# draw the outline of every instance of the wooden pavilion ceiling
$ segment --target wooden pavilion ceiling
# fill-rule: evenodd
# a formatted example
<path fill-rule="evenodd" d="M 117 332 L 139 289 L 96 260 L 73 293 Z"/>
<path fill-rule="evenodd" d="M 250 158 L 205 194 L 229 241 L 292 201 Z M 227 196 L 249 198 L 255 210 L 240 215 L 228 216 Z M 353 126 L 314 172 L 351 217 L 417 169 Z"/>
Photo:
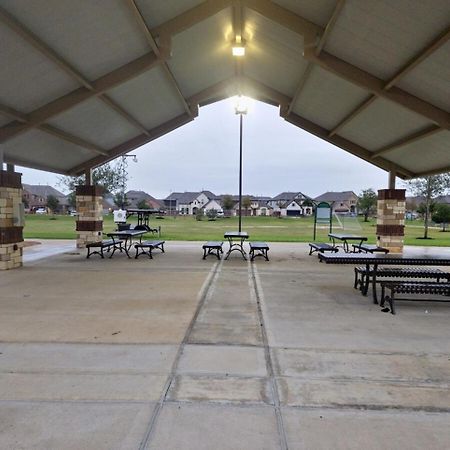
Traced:
<path fill-rule="evenodd" d="M 283 119 L 377 166 L 405 178 L 450 171 L 450 3 L 446 0 L 406 0 L 367 2 L 355 0 L 103 0 L 74 2 L 70 0 L 2 0 L 0 10 L 0 56 L 4 63 L 0 76 L 0 147 L 5 162 L 66 174 L 77 174 L 137 148 L 195 119 L 199 113 L 199 107 L 240 93 L 277 106 Z M 231 47 L 237 36 L 242 36 L 247 54 L 241 58 L 231 56 Z"/>

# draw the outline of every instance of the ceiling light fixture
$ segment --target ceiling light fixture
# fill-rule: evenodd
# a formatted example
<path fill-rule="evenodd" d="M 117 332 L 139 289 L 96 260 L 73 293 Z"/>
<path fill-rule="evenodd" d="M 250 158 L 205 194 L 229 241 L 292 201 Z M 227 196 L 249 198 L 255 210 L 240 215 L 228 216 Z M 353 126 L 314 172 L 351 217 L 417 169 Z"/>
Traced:
<path fill-rule="evenodd" d="M 245 55 L 245 43 L 241 36 L 236 36 L 235 41 L 233 44 L 232 49 L 232 55 L 238 57 L 246 56 Z"/>

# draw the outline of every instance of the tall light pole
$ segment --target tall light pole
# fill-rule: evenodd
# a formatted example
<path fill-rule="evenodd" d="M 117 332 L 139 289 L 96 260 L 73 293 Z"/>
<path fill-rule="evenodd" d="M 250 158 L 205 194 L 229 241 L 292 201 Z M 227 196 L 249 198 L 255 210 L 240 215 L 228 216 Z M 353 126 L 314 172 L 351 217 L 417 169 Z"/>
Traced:
<path fill-rule="evenodd" d="M 243 126 L 243 115 L 247 114 L 248 108 L 243 97 L 239 96 L 235 108 L 235 112 L 240 118 L 240 123 L 239 146 L 239 220 L 238 231 L 241 232 L 242 230 L 242 158 Z"/>
<path fill-rule="evenodd" d="M 122 160 L 122 206 L 121 210 L 125 208 L 126 199 L 125 201 L 125 191 L 126 165 L 126 158 L 133 158 L 132 161 L 136 163 L 137 163 L 137 156 L 133 154 L 126 154 L 121 156 Z"/>

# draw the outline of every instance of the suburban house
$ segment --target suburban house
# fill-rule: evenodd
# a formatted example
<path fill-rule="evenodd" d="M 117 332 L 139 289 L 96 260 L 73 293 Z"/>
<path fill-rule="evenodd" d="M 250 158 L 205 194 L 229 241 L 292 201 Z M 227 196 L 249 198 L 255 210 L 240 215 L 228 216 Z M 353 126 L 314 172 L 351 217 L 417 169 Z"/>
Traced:
<path fill-rule="evenodd" d="M 160 210 L 165 209 L 165 205 L 161 202 L 149 194 L 143 191 L 130 190 L 126 193 L 126 197 L 128 204 L 128 208 L 138 208 L 138 204 L 142 203 L 144 200 L 147 206 L 145 207 L 147 208 Z"/>
<path fill-rule="evenodd" d="M 283 192 L 272 198 L 268 203 L 273 209 L 273 213 L 283 216 L 305 216 L 312 215 L 313 209 L 312 199 L 301 192 Z"/>
<path fill-rule="evenodd" d="M 327 202 L 332 204 L 332 213 L 346 213 L 357 214 L 357 205 L 359 198 L 353 191 L 344 191 L 342 192 L 327 192 L 315 198 L 315 202 Z"/>
<path fill-rule="evenodd" d="M 23 184 L 23 195 L 24 203 L 28 206 L 25 208 L 32 212 L 33 212 L 40 208 L 47 208 L 47 200 L 50 195 L 58 199 L 59 205 L 58 212 L 63 212 L 67 210 L 68 206 L 68 201 L 67 196 L 62 193 L 54 188 L 50 186 L 46 185 L 35 185 Z"/>
<path fill-rule="evenodd" d="M 210 200 L 202 207 L 205 213 L 205 214 L 210 210 L 215 210 L 218 212 L 219 212 L 223 213 L 223 209 L 220 200 L 220 198 L 214 198 Z"/>
<path fill-rule="evenodd" d="M 198 209 L 204 207 L 211 199 L 215 199 L 218 197 L 210 191 L 202 191 L 200 192 L 188 192 L 180 193 L 176 192 L 169 195 L 164 201 L 166 208 L 177 211 L 178 214 L 187 215 L 195 215 Z"/>

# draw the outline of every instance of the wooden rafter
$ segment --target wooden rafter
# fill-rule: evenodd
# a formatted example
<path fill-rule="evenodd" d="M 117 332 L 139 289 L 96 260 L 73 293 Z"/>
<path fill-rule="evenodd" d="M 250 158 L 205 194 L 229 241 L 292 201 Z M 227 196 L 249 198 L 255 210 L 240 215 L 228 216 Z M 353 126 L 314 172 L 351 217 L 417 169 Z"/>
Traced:
<path fill-rule="evenodd" d="M 315 50 L 316 55 L 319 55 L 325 45 L 328 38 L 343 8 L 345 4 L 345 0 L 338 0 L 331 16 Z M 312 71 L 313 65 L 311 62 L 308 62 L 307 66 L 299 82 L 291 103 L 288 108 L 287 114 L 290 114 L 300 95 Z"/>
<path fill-rule="evenodd" d="M 79 146 L 85 148 L 94 152 L 103 155 L 107 155 L 106 151 L 99 146 L 69 133 L 47 124 L 41 124 L 36 128 L 61 139 Z M 0 113 L 12 119 L 24 124 L 28 124 L 28 119 L 27 115 L 20 112 L 12 108 L 0 104 Z"/>
<path fill-rule="evenodd" d="M 329 135 L 329 130 L 322 127 L 294 113 L 290 113 L 288 116 L 284 117 L 287 121 L 332 144 L 381 168 L 387 171 L 394 171 L 404 178 L 412 178 L 417 175 L 387 160 L 380 158 L 375 161 L 371 161 L 371 152 L 365 148 L 338 135 L 331 137 Z"/>
<path fill-rule="evenodd" d="M 29 122 L 25 124 L 18 122 L 12 122 L 0 128 L 0 143 L 4 142 L 21 133 L 25 132 L 42 124 L 51 118 L 87 100 L 98 96 L 149 70 L 159 64 L 161 60 L 157 58 L 154 52 L 150 52 L 99 78 L 91 83 L 95 89 L 91 90 L 81 87 L 35 110 L 28 114 Z"/>
<path fill-rule="evenodd" d="M 108 156 L 99 156 L 77 166 L 70 171 L 70 175 L 78 175 L 83 173 L 87 169 L 93 168 L 103 164 L 119 156 L 127 153 L 178 128 L 193 120 L 193 117 L 189 114 L 185 113 L 172 119 L 150 130 L 149 131 L 149 135 L 141 134 L 123 143 L 108 150 Z"/>
<path fill-rule="evenodd" d="M 443 131 L 443 129 L 436 125 L 432 125 L 424 129 L 397 140 L 394 142 L 372 153 L 371 159 L 377 158 L 389 152 L 401 147 L 411 144 L 416 141 L 420 140 L 435 134 L 435 133 Z"/>
<path fill-rule="evenodd" d="M 136 19 L 138 24 L 151 48 L 158 57 L 160 54 L 160 50 L 154 39 L 150 30 L 148 27 L 146 22 L 134 0 L 125 0 L 126 5 L 130 8 Z M 191 115 L 195 116 L 194 112 L 190 110 L 189 106 L 186 101 L 183 95 L 176 79 L 169 67 L 167 63 L 164 60 L 161 65 L 161 66 L 164 71 L 167 78 L 170 82 L 183 106 L 186 112 Z"/>
<path fill-rule="evenodd" d="M 384 84 L 383 90 L 389 90 L 403 77 L 436 51 L 450 39 L 450 29 L 447 29 L 441 33 L 429 44 L 408 61 L 399 71 Z M 351 112 L 330 131 L 330 136 L 331 136 L 339 132 L 344 126 L 365 109 L 372 104 L 377 97 L 377 95 L 371 95 L 361 104 Z"/>
<path fill-rule="evenodd" d="M 15 18 L 0 7 L 0 21 L 9 27 L 25 40 L 29 44 L 54 63 L 68 75 L 87 89 L 94 92 L 95 88 L 92 82 L 85 77 L 71 65 L 60 55 L 33 33 L 29 30 Z M 131 124 L 141 131 L 146 132 L 145 128 L 140 122 L 104 93 L 97 96 L 99 100 L 118 113 Z"/>

